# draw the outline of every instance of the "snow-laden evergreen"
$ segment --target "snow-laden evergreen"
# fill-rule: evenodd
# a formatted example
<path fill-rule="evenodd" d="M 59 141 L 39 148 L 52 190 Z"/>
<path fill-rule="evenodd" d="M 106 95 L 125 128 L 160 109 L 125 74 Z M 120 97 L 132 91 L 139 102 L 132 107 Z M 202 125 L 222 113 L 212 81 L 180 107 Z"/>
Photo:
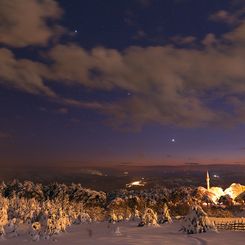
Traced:
<path fill-rule="evenodd" d="M 214 230 L 216 230 L 215 225 L 209 220 L 208 216 L 204 211 L 199 205 L 195 205 L 190 208 L 190 212 L 189 213 L 184 219 L 183 224 L 181 229 L 182 231 L 187 233 L 188 234 L 194 234 L 199 233 L 206 232 L 211 229 Z"/>

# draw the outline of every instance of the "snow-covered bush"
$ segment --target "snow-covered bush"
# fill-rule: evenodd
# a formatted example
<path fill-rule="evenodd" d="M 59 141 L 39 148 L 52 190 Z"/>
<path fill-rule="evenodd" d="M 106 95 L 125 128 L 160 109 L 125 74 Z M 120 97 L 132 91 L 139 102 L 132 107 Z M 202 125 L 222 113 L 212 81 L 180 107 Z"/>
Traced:
<path fill-rule="evenodd" d="M 34 222 L 31 226 L 30 232 L 29 233 L 31 237 L 31 240 L 35 241 L 39 241 L 40 240 L 41 228 L 41 224 L 38 222 Z"/>
<path fill-rule="evenodd" d="M 140 210 L 135 209 L 133 213 L 133 220 L 140 220 L 141 215 L 139 211 Z"/>
<path fill-rule="evenodd" d="M 113 209 L 110 213 L 109 211 L 109 219 L 108 217 L 109 222 L 114 223 L 118 221 L 117 215 L 115 213 Z"/>
<path fill-rule="evenodd" d="M 16 220 L 17 222 L 16 218 L 12 218 L 14 219 L 10 219 L 8 222 L 8 224 L 6 224 L 4 228 L 6 235 L 13 237 L 14 237 L 18 235 L 16 231 L 17 225 Z"/>
<path fill-rule="evenodd" d="M 187 233 L 188 234 L 192 234 L 206 232 L 211 229 L 215 230 L 216 229 L 214 224 L 210 221 L 207 215 L 199 205 L 196 205 L 191 207 L 189 213 L 184 219 L 183 224 L 181 229 L 182 231 Z"/>
<path fill-rule="evenodd" d="M 92 220 L 89 215 L 90 214 L 84 213 L 80 213 L 74 221 L 73 223 L 76 224 L 91 223 L 92 221 Z"/>
<path fill-rule="evenodd" d="M 139 226 L 149 225 L 153 225 L 154 226 L 158 225 L 157 220 L 157 214 L 150 208 L 146 208 L 143 215 L 140 224 L 139 222 Z"/>

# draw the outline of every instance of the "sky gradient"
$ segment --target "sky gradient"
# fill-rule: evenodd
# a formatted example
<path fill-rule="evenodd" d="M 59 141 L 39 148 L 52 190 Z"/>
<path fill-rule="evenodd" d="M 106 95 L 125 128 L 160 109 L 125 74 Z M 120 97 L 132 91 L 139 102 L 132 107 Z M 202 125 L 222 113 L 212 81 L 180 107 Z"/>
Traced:
<path fill-rule="evenodd" d="M 143 164 L 226 163 L 245 163 L 245 155 L 245 0 L 126 0 L 122 1 L 108 0 L 42 0 L 1 0 L 0 6 L 0 163 L 19 161 L 23 163 L 37 159 L 41 162 L 64 161 L 72 161 L 76 164 L 117 165 L 122 163 Z"/>

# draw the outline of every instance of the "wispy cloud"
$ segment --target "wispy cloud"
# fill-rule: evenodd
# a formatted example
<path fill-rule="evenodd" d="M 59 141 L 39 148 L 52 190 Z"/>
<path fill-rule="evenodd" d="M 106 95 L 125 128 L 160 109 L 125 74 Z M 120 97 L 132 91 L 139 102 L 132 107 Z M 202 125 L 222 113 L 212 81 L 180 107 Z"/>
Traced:
<path fill-rule="evenodd" d="M 229 24 L 233 24 L 238 21 L 237 17 L 231 14 L 227 11 L 224 10 L 220 10 L 215 13 L 211 15 L 209 19 L 213 21 L 220 22 L 228 23 Z"/>
<path fill-rule="evenodd" d="M 175 36 L 171 37 L 171 40 L 175 43 L 179 45 L 191 45 L 195 43 L 196 39 L 196 37 L 192 36 Z"/>
<path fill-rule="evenodd" d="M 237 10 L 232 13 L 228 11 L 221 9 L 223 10 L 219 10 L 211 15 L 210 14 L 209 20 L 213 21 L 226 23 L 232 25 L 237 24 L 242 21 L 243 18 L 245 13 L 245 9 L 244 7 Z"/>

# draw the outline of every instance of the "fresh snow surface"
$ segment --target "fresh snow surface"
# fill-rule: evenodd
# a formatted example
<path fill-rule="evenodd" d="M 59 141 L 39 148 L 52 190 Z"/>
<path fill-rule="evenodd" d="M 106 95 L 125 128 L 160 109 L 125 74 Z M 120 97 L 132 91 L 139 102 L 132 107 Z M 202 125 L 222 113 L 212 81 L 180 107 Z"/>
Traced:
<path fill-rule="evenodd" d="M 215 245 L 219 244 L 226 245 L 245 245 L 245 232 L 231 231 L 225 231 L 217 232 L 209 231 L 205 233 L 189 235 L 179 232 L 180 222 L 177 221 L 172 224 L 165 224 L 158 226 L 151 226 L 137 227 L 138 223 L 136 222 L 130 222 L 116 223 L 114 224 L 105 222 L 101 223 L 97 223 L 74 225 L 67 229 L 67 232 L 53 237 L 49 240 L 41 240 L 37 242 L 33 242 L 30 240 L 30 236 L 25 235 L 17 237 L 2 239 L 0 243 L 4 245 L 11 245 L 34 244 L 41 245 L 46 244 L 69 245 L 67 244 L 76 245 L 84 244 L 89 245 L 108 245 L 112 244 L 125 245 L 129 245 L 133 244 L 138 245 L 148 245 L 152 244 L 156 245 L 160 244 L 167 245 L 169 244 L 174 245 Z"/>

